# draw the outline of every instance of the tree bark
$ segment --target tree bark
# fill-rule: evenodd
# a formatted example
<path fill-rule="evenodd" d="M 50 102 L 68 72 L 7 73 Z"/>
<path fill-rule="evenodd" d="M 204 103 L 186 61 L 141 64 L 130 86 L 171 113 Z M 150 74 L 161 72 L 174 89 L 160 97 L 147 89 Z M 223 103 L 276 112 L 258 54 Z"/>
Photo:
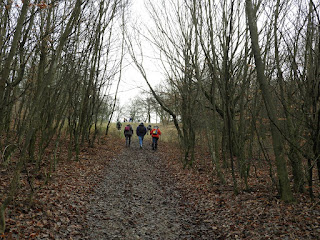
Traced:
<path fill-rule="evenodd" d="M 256 19 L 255 12 L 253 8 L 252 0 L 246 0 L 246 12 L 250 33 L 252 46 L 252 50 L 254 55 L 258 80 L 264 101 L 267 111 L 268 117 L 270 121 L 271 132 L 272 136 L 273 148 L 275 156 L 277 169 L 279 184 L 279 192 L 281 199 L 287 202 L 291 202 L 294 200 L 290 186 L 284 153 L 283 144 L 283 139 L 278 127 L 279 126 L 276 111 L 275 104 L 272 98 L 270 86 L 268 85 L 266 77 L 264 71 L 264 64 L 262 60 L 261 55 L 258 38 L 257 24 Z"/>
<path fill-rule="evenodd" d="M 284 95 L 284 80 L 283 73 L 281 69 L 281 66 L 279 54 L 279 46 L 277 34 L 278 28 L 278 22 L 279 12 L 280 0 L 277 0 L 277 2 L 274 17 L 275 17 L 274 24 L 274 34 L 275 54 L 275 58 L 277 71 L 277 75 L 280 89 L 280 96 L 286 118 L 288 136 L 291 142 L 289 155 L 288 156 L 291 162 L 292 169 L 294 182 L 294 187 L 295 191 L 304 192 L 304 187 L 303 189 L 304 182 L 303 169 L 301 159 L 297 151 L 298 146 L 297 134 L 296 136 L 291 114 L 289 114 L 289 110 L 287 102 Z"/>
<path fill-rule="evenodd" d="M 3 114 L 3 109 L 5 108 L 4 103 L 4 97 L 6 85 L 7 82 L 10 74 L 10 68 L 15 54 L 19 44 L 19 40 L 21 36 L 22 29 L 28 10 L 30 0 L 26 0 L 23 4 L 17 23 L 15 29 L 15 33 L 12 41 L 10 50 L 7 58 L 4 64 L 4 66 L 1 72 L 0 77 L 0 123 L 2 122 Z"/>

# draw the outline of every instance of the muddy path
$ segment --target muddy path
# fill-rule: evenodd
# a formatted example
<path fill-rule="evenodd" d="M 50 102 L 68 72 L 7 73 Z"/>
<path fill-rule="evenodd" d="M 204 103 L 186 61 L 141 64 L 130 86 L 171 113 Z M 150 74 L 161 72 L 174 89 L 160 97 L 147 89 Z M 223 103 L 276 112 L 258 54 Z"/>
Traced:
<path fill-rule="evenodd" d="M 142 149 L 139 148 L 138 143 L 133 142 L 131 147 L 125 149 L 115 158 L 110 161 L 105 169 L 105 178 L 99 184 L 91 198 L 90 204 L 87 215 L 88 224 L 87 233 L 87 239 L 215 239 L 212 228 L 191 205 L 176 186 L 173 178 L 165 169 L 162 161 L 158 152 L 153 153 L 150 149 L 150 146 L 146 146 Z"/>

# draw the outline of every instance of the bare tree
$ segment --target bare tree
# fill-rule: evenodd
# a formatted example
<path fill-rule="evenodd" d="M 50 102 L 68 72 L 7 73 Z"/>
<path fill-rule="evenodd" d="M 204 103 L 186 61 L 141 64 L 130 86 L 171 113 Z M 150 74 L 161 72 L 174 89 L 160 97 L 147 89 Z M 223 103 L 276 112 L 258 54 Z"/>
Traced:
<path fill-rule="evenodd" d="M 279 130 L 279 122 L 277 117 L 276 110 L 274 103 L 272 99 L 270 88 L 266 80 L 264 67 L 264 63 L 262 61 L 259 45 L 257 26 L 255 12 L 253 5 L 251 0 L 246 0 L 246 11 L 250 33 L 253 53 L 255 58 L 256 68 L 258 76 L 257 79 L 258 79 L 263 96 L 265 105 L 267 109 L 269 120 L 270 118 L 271 131 L 273 143 L 273 148 L 276 159 L 277 165 L 277 170 L 280 188 L 280 194 L 281 198 L 285 201 L 293 201 L 293 196 L 290 187 L 285 159 L 284 154 L 283 144 L 281 132 Z"/>
<path fill-rule="evenodd" d="M 80 149 L 81 141 L 87 141 L 92 147 L 98 131 L 97 125 L 103 107 L 108 105 L 109 99 L 104 97 L 106 89 L 110 87 L 114 74 L 119 71 L 119 57 L 112 43 L 114 38 L 111 23 L 128 3 L 127 1 L 113 0 L 100 0 L 98 5 L 93 1 L 76 0 L 73 4 L 69 1 L 53 1 L 50 6 L 46 3 L 34 4 L 30 1 L 23 1 L 21 8 L 15 8 L 10 0 L 6 6 L 1 2 L 1 12 L 0 23 L 1 27 L 0 46 L 0 116 L 0 133 L 1 137 L 0 146 L 5 145 L 4 149 L 12 151 L 19 149 L 19 157 L 16 163 L 7 162 L 13 170 L 9 190 L 4 196 L 0 209 L 0 234 L 5 231 L 5 210 L 14 198 L 18 191 L 20 179 L 26 176 L 20 172 L 24 168 L 29 173 L 27 180 L 30 186 L 29 202 L 36 192 L 33 182 L 36 176 L 43 174 L 46 183 L 49 179 L 51 171 L 57 162 L 59 143 L 63 131 L 68 131 L 70 138 L 70 157 L 75 149 L 77 159 Z M 47 158 L 45 152 L 51 142 L 56 146 Z M 69 127 L 64 128 L 66 119 Z"/>

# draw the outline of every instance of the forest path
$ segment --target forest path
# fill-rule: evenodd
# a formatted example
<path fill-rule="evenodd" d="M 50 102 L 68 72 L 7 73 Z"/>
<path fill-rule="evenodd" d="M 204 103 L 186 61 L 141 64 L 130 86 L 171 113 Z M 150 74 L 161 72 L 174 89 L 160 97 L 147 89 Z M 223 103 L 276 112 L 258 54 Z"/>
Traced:
<path fill-rule="evenodd" d="M 189 205 L 186 199 L 176 186 L 174 179 L 165 169 L 161 160 L 157 152 L 153 153 L 145 140 L 145 148 L 141 149 L 135 141 L 131 144 L 132 146 L 123 150 L 117 157 L 111 160 L 105 170 L 105 178 L 97 187 L 92 197 L 87 215 L 88 223 L 88 235 L 87 239 L 214 239 L 214 234 L 212 228 L 196 210 Z"/>

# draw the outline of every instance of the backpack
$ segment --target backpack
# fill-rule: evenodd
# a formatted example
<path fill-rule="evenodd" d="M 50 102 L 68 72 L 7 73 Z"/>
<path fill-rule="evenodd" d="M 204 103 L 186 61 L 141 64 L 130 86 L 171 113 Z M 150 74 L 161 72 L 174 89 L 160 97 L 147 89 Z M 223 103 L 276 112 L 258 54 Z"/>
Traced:
<path fill-rule="evenodd" d="M 126 132 L 129 132 L 130 130 L 130 126 L 126 126 L 125 129 Z"/>
<path fill-rule="evenodd" d="M 138 128 L 138 130 L 139 134 L 140 134 L 144 135 L 146 133 L 146 129 L 143 125 L 139 125 Z"/>
<path fill-rule="evenodd" d="M 156 129 L 152 131 L 152 135 L 158 135 L 158 133 L 157 129 Z"/>

